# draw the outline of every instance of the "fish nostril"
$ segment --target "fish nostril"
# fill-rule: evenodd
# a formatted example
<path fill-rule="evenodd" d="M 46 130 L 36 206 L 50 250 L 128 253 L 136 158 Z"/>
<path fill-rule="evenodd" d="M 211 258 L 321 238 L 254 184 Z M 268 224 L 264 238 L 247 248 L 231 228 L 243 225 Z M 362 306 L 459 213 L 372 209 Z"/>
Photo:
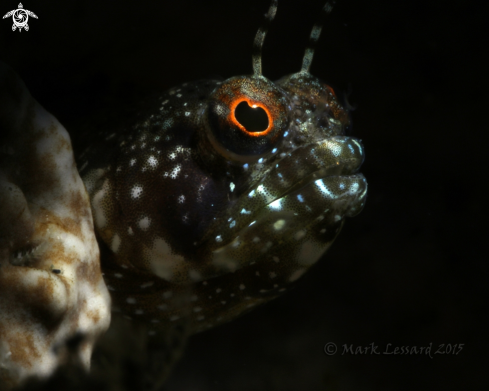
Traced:
<path fill-rule="evenodd" d="M 243 101 L 237 105 L 235 111 L 235 117 L 238 122 L 249 132 L 263 132 L 268 128 L 269 124 L 269 120 L 268 116 L 266 112 L 263 108 L 253 105 L 255 107 L 250 107 L 246 101 Z"/>

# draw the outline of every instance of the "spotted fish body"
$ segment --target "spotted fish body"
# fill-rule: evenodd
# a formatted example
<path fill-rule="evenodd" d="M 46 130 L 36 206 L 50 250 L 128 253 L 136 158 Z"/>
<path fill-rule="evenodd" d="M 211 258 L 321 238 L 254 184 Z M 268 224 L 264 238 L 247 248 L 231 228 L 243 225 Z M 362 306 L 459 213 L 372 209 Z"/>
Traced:
<path fill-rule="evenodd" d="M 96 231 L 100 242 L 104 277 L 112 296 L 114 308 L 130 318 L 149 324 L 150 335 L 183 321 L 196 332 L 229 320 L 249 309 L 280 295 L 322 256 L 338 234 L 345 218 L 359 213 L 364 205 L 367 187 L 365 178 L 358 171 L 364 159 L 363 147 L 357 139 L 344 135 L 350 118 L 330 87 L 305 70 L 272 82 L 260 74 L 186 83 L 140 102 L 121 114 L 91 128 L 90 144 L 78 157 L 80 172 L 89 193 Z"/>

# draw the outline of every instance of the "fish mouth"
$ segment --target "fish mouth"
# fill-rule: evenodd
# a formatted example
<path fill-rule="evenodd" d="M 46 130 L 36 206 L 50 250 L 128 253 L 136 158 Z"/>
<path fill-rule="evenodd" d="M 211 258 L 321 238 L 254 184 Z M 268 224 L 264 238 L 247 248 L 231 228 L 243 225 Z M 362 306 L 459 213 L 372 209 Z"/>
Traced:
<path fill-rule="evenodd" d="M 312 211 L 314 205 L 325 203 L 334 203 L 335 210 L 339 208 L 340 214 L 353 215 L 361 210 L 366 191 L 366 181 L 363 175 L 357 173 L 364 159 L 364 150 L 359 140 L 344 136 L 334 136 L 320 141 L 299 147 L 289 152 L 281 159 L 273 163 L 273 167 L 268 171 L 266 177 L 256 186 L 240 195 L 237 201 L 228 211 L 213 231 L 219 232 L 214 248 L 218 248 L 230 242 L 254 221 L 258 221 L 266 215 L 274 215 L 283 214 L 286 209 L 291 213 L 295 207 L 299 211 L 304 205 L 309 204 Z M 283 209 L 280 205 L 286 203 L 298 204 L 294 207 Z M 302 215 L 313 218 L 313 216 L 308 212 Z"/>
<path fill-rule="evenodd" d="M 362 210 L 366 200 L 367 184 L 365 177 L 358 171 L 364 159 L 364 150 L 360 142 L 352 137 L 336 136 L 297 148 L 276 162 L 263 181 L 251 191 L 243 194 L 225 220 L 221 221 L 214 233 L 216 241 L 212 249 L 212 264 L 215 275 L 247 267 L 250 260 L 269 259 L 272 253 L 285 259 L 293 257 L 304 265 L 309 265 L 316 261 L 332 242 L 343 225 L 344 218 L 354 216 Z"/>
<path fill-rule="evenodd" d="M 325 211 L 335 211 L 337 216 L 344 217 L 342 216 L 352 217 L 360 213 L 364 206 L 367 192 L 367 185 L 366 178 L 360 173 L 344 175 L 333 174 L 328 176 L 325 170 L 321 170 L 312 174 L 299 183 L 295 184 L 289 190 L 273 201 L 267 204 L 263 210 L 267 212 L 277 211 L 283 211 L 282 205 L 284 200 L 296 198 L 303 204 L 324 202 L 330 206 Z M 294 210 L 295 208 L 289 206 L 288 210 Z"/>
<path fill-rule="evenodd" d="M 299 191 L 300 189 L 318 181 L 326 180 L 330 177 L 340 176 L 344 177 L 356 175 L 355 178 L 364 180 L 363 175 L 357 173 L 361 166 L 364 160 L 364 149 L 359 139 L 343 136 L 336 136 L 302 147 L 298 148 L 283 159 L 271 170 L 263 184 L 267 188 L 272 188 L 275 195 L 274 199 L 269 200 L 267 207 L 277 200 Z"/>
<path fill-rule="evenodd" d="M 353 217 L 362 210 L 366 201 L 367 181 L 361 173 L 330 173 L 327 167 L 312 173 L 299 182 L 290 187 L 278 197 L 255 212 L 252 221 L 241 227 L 220 246 L 214 250 L 212 264 L 217 270 L 234 272 L 249 265 L 249 259 L 269 261 L 280 254 L 281 259 L 293 258 L 297 264 L 307 267 L 315 263 L 331 244 L 342 227 L 345 217 Z M 242 255 L 245 251 L 249 253 L 248 258 Z"/>
<path fill-rule="evenodd" d="M 316 183 L 319 187 L 320 186 L 318 181 L 324 180 L 328 180 L 328 178 L 338 176 L 349 177 L 362 178 L 363 176 L 362 174 L 348 173 L 343 174 L 345 175 L 339 174 L 331 174 L 329 168 L 323 168 L 306 176 L 306 177 L 293 185 L 276 199 L 279 199 L 287 196 L 290 194 L 299 192 L 303 188 L 312 184 L 312 183 Z M 276 201 L 275 200 L 268 204 L 269 205 Z"/>

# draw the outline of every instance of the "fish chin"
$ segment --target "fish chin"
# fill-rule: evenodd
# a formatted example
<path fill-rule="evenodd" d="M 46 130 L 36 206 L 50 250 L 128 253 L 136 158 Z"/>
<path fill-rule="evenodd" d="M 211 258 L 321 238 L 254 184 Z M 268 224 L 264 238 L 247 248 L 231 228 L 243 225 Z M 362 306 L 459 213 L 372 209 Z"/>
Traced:
<path fill-rule="evenodd" d="M 367 183 L 363 174 L 343 175 L 332 175 L 317 179 L 319 172 L 310 175 L 307 183 L 302 182 L 302 187 L 295 186 L 283 196 L 267 204 L 246 227 L 240 230 L 233 240 L 213 252 L 213 265 L 218 268 L 232 272 L 245 267 L 250 263 L 277 258 L 282 259 L 290 259 L 289 263 L 308 267 L 315 263 L 330 246 L 341 229 L 345 217 L 353 216 L 361 211 L 365 203 L 367 188 Z"/>

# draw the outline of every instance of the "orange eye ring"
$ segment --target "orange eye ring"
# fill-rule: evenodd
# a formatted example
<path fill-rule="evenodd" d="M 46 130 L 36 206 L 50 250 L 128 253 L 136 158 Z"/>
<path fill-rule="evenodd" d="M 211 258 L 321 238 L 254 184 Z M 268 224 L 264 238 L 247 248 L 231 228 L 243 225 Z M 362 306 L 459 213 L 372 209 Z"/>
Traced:
<path fill-rule="evenodd" d="M 289 102 L 283 91 L 270 81 L 263 77 L 238 76 L 227 80 L 216 88 L 210 96 L 206 112 L 206 133 L 214 148 L 218 153 L 227 158 L 233 153 L 232 160 L 252 159 L 272 151 L 279 143 L 289 122 L 288 115 Z"/>
<path fill-rule="evenodd" d="M 228 118 L 229 122 L 236 126 L 242 131 L 249 136 L 256 137 L 260 137 L 268 135 L 272 131 L 273 127 L 273 118 L 270 112 L 267 107 L 260 102 L 252 100 L 246 97 L 241 97 L 234 100 L 230 105 L 230 112 Z M 237 107 L 241 102 L 246 102 L 250 108 L 260 108 L 264 110 L 268 118 L 268 127 L 264 130 L 260 132 L 251 132 L 246 129 L 236 118 L 235 113 Z"/>

